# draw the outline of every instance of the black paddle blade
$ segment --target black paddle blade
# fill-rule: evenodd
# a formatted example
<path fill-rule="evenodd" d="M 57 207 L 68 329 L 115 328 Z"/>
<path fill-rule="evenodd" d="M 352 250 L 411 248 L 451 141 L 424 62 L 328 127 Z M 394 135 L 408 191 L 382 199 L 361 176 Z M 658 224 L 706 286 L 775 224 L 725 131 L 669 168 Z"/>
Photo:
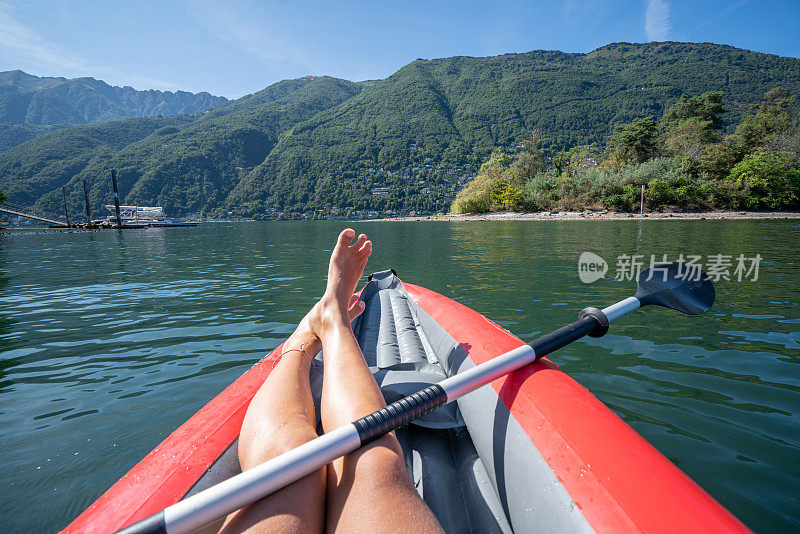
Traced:
<path fill-rule="evenodd" d="M 715 289 L 707 275 L 697 265 L 690 265 L 680 262 L 656 265 L 641 272 L 637 281 L 638 287 L 635 296 L 643 305 L 654 304 L 680 311 L 687 314 L 701 314 L 710 309 L 715 301 Z"/>

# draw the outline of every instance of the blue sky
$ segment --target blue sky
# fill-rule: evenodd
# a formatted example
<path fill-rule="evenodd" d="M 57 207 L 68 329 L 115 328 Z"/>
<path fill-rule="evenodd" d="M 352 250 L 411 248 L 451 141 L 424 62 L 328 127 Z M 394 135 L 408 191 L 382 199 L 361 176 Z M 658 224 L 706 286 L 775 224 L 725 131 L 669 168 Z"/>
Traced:
<path fill-rule="evenodd" d="M 17 2 L 0 0 L 0 70 L 20 69 L 32 74 L 72 77 L 91 76 L 115 85 L 172 90 L 206 91 L 231 98 L 251 93 L 282 79 L 323 74 L 354 80 L 384 78 L 414 59 L 459 55 L 484 56 L 541 49 L 586 52 L 611 42 L 684 41 L 720 43 L 785 56 L 800 57 L 800 0 L 651 0 L 629 1 L 604 0 L 524 1 L 367 1 L 363 2 L 294 0 L 263 1 L 247 0 L 119 1 L 97 0 L 32 0 Z"/>

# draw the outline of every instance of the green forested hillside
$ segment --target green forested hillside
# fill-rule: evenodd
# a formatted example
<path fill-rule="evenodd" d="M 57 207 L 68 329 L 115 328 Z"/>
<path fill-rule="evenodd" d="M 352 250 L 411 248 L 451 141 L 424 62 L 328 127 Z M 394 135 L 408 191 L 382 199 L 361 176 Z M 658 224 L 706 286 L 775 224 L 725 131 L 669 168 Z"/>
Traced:
<path fill-rule="evenodd" d="M 9 149 L 0 156 L 0 190 L 4 191 L 11 201 L 19 205 L 33 205 L 48 193 L 58 190 L 93 161 L 106 160 L 126 147 L 152 134 L 159 129 L 176 130 L 192 120 L 190 115 L 164 118 L 140 118 L 106 123 L 101 125 L 67 128 L 44 134 L 39 138 Z"/>
<path fill-rule="evenodd" d="M 44 133 L 61 128 L 56 125 L 31 125 L 4 123 L 0 123 L 0 152 L 23 143 Z"/>
<path fill-rule="evenodd" d="M 110 201 L 111 188 L 108 176 L 109 169 L 116 169 L 121 193 L 126 202 L 163 205 L 171 215 L 207 211 L 222 205 L 230 190 L 239 179 L 263 161 L 282 133 L 295 124 L 345 100 L 361 90 L 358 84 L 326 77 L 309 77 L 277 83 L 262 91 L 222 106 L 199 117 L 182 116 L 160 119 L 136 119 L 55 131 L 0 154 L 0 190 L 5 190 L 13 203 L 27 205 L 37 204 L 40 209 L 56 212 L 60 211 L 60 186 L 68 184 L 71 206 L 79 212 L 82 201 L 81 180 L 87 179 L 95 211 Z"/>
<path fill-rule="evenodd" d="M 324 77 L 286 81 L 199 115 L 190 123 L 165 125 L 119 149 L 100 143 L 94 152 L 88 145 L 82 164 L 52 158 L 48 167 L 22 164 L 27 153 L 58 152 L 46 146 L 57 142 L 68 148 L 66 139 L 47 134 L 0 155 L 0 189 L 9 191 L 12 202 L 38 202 L 40 207 L 57 207 L 57 188 L 72 176 L 75 181 L 85 177 L 93 182 L 92 195 L 98 205 L 109 199 L 108 169 L 117 168 L 125 202 L 164 205 L 174 216 L 182 213 L 272 215 L 278 212 L 314 212 L 332 207 L 400 211 L 429 211 L 446 209 L 461 175 L 469 175 L 496 146 L 512 147 L 538 129 L 546 156 L 577 145 L 605 144 L 615 126 L 649 114 L 658 117 L 683 94 L 696 95 L 709 91 L 723 91 L 726 110 L 721 131 L 728 134 L 750 106 L 759 102 L 768 90 L 781 85 L 793 94 L 800 94 L 800 61 L 713 44 L 667 43 L 634 44 L 616 43 L 586 54 L 539 51 L 486 58 L 460 57 L 414 61 L 386 79 L 358 84 Z M 373 188 L 389 188 L 374 195 Z"/>
<path fill-rule="evenodd" d="M 659 115 L 684 93 L 695 94 L 713 90 L 724 91 L 729 110 L 724 119 L 728 125 L 738 122 L 748 105 L 758 103 L 765 92 L 779 85 L 800 93 L 800 60 L 756 53 L 713 44 L 655 43 L 643 45 L 613 44 L 584 55 L 541 51 L 488 58 L 457 57 L 431 61 L 417 60 L 386 79 L 363 91 L 358 97 L 303 124 L 277 145 L 265 162 L 237 186 L 228 203 L 254 213 L 271 206 L 301 206 L 301 210 L 319 208 L 323 200 L 316 185 L 320 176 L 348 184 L 336 190 L 340 193 L 357 190 L 361 184 L 387 185 L 364 172 L 370 168 L 400 169 L 413 164 L 409 145 L 424 146 L 424 156 L 447 166 L 480 161 L 496 146 L 507 146 L 528 136 L 533 129 L 540 130 L 546 152 L 596 142 L 604 145 L 614 126 L 638 116 Z M 375 198 L 374 206 L 402 208 L 406 202 L 387 203 Z"/>

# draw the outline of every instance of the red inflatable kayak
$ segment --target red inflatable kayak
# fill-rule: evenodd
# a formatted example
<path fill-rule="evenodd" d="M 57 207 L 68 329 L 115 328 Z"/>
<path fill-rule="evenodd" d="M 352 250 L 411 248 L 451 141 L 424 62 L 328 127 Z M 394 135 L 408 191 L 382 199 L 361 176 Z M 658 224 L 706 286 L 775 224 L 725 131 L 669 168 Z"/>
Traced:
<path fill-rule="evenodd" d="M 604 531 L 689 532 L 747 531 L 746 527 L 583 387 L 545 358 L 467 395 L 398 431 L 410 477 L 447 532 L 575 532 Z M 402 282 L 390 271 L 376 274 L 360 295 L 367 308 L 354 324 L 354 332 L 388 403 L 517 347 L 523 342 L 472 309 L 427 289 Z M 269 373 L 281 350 L 279 346 L 183 424 L 70 524 L 63 532 L 111 533 L 238 473 L 237 439 L 248 404 Z M 312 377 L 312 389 L 318 390 L 324 368 L 320 364 Z"/>

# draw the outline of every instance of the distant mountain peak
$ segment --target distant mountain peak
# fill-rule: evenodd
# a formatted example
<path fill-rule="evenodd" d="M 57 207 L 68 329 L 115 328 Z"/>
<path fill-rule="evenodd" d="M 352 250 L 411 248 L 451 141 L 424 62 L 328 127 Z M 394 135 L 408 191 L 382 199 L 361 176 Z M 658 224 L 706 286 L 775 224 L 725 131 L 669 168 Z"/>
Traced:
<path fill-rule="evenodd" d="M 119 87 L 110 85 L 104 81 L 88 76 L 69 79 L 57 77 L 42 77 L 28 74 L 20 70 L 0 72 L 0 123 L 45 127 L 50 130 L 57 126 L 94 124 L 126 118 L 202 113 L 225 103 L 227 99 L 204 92 L 195 94 L 183 91 L 170 92 L 152 89 L 140 91 L 129 86 Z M 0 145 L 8 144 L 0 140 Z"/>

